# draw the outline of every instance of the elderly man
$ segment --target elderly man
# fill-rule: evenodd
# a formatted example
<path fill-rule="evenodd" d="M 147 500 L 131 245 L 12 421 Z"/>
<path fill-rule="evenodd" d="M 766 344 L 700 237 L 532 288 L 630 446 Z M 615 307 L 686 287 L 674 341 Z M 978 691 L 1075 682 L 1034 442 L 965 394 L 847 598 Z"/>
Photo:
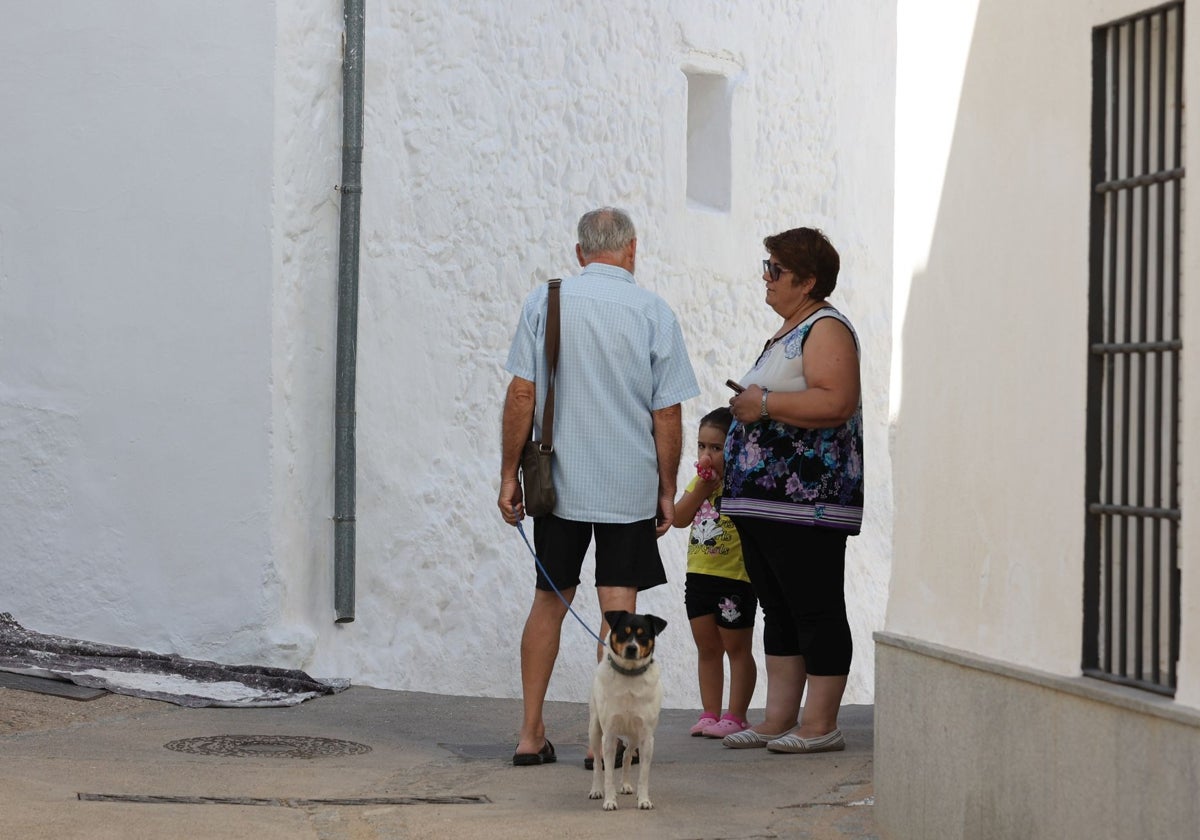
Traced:
<path fill-rule="evenodd" d="M 553 474 L 558 497 L 554 512 L 534 519 L 534 544 L 554 587 L 538 569 L 533 603 L 522 635 L 521 660 L 524 715 L 513 763 L 519 767 L 554 762 L 554 747 L 545 736 L 543 704 L 559 647 L 560 628 L 568 608 L 552 591 L 556 587 L 569 602 L 574 597 L 585 553 L 595 538 L 595 579 L 601 615 L 610 610 L 636 611 L 636 592 L 667 582 L 656 540 L 671 527 L 681 446 L 681 403 L 699 392 L 676 317 L 664 300 L 635 283 L 636 231 L 627 213 L 609 206 L 586 213 L 579 221 L 576 254 L 583 272 L 562 282 L 560 294 L 561 347 L 556 378 Z M 512 375 L 503 410 L 501 483 L 498 505 L 506 522 L 515 525 L 524 515 L 518 472 L 521 452 L 535 424 L 540 432 L 547 374 L 544 347 L 547 289 L 543 284 L 526 298 L 505 368 Z"/>

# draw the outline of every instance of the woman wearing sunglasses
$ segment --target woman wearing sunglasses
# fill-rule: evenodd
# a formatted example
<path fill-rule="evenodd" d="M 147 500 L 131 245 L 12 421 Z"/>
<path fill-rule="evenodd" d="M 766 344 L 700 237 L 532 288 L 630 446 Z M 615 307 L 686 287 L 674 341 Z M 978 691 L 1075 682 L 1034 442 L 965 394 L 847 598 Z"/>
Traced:
<path fill-rule="evenodd" d="M 722 739 L 731 748 L 763 748 L 783 754 L 843 750 L 846 743 L 838 727 L 838 714 L 852 656 L 852 640 L 845 607 L 844 580 L 846 538 L 860 532 L 863 506 L 862 424 L 858 340 L 848 319 L 825 301 L 836 285 L 841 258 L 822 231 L 798 227 L 763 239 L 770 257 L 762 262 L 766 302 L 783 320 L 740 383 L 745 388 L 729 401 L 735 419 L 725 443 L 725 479 L 720 511 L 731 518 L 741 535 L 747 571 L 763 609 L 767 681 L 766 715 L 762 723 Z M 807 686 L 807 699 L 800 719 L 801 702 Z"/>

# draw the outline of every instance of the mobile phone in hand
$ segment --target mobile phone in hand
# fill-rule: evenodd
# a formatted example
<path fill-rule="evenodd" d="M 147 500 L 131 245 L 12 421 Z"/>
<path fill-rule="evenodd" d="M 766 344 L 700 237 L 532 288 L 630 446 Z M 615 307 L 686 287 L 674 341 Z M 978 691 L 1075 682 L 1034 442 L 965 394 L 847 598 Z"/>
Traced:
<path fill-rule="evenodd" d="M 732 389 L 735 393 L 739 393 L 744 392 L 745 388 L 737 382 L 731 379 L 727 379 L 725 384 Z"/>

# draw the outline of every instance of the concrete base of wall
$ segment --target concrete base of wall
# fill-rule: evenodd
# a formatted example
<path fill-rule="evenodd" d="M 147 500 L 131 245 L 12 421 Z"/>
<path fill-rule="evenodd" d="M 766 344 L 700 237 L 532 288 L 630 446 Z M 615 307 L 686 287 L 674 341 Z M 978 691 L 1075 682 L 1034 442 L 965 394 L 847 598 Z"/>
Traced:
<path fill-rule="evenodd" d="M 887 840 L 1046 840 L 1154 838 L 1158 840 L 1195 840 L 1200 824 L 1200 713 L 1148 693 L 1085 678 L 1066 678 L 1021 668 L 893 634 L 876 633 L 875 780 L 877 822 Z"/>

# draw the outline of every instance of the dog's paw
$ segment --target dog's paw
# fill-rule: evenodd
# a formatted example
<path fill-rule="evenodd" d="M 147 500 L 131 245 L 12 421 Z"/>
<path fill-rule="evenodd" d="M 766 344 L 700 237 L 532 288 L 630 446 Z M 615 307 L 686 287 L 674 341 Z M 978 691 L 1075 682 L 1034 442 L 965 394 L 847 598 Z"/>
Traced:
<path fill-rule="evenodd" d="M 632 784 L 628 782 L 623 782 L 620 788 L 620 793 L 626 795 L 632 794 L 634 792 L 634 788 Z"/>
<path fill-rule="evenodd" d="M 641 810 L 650 810 L 654 808 L 652 801 L 648 799 L 640 799 L 638 803 L 638 808 Z"/>
<path fill-rule="evenodd" d="M 593 789 L 589 791 L 588 798 L 592 800 L 601 799 L 604 795 L 602 789 Z"/>
<path fill-rule="evenodd" d="M 603 810 L 608 811 L 614 811 L 618 810 L 618 806 L 615 799 L 606 799 L 603 805 Z"/>

